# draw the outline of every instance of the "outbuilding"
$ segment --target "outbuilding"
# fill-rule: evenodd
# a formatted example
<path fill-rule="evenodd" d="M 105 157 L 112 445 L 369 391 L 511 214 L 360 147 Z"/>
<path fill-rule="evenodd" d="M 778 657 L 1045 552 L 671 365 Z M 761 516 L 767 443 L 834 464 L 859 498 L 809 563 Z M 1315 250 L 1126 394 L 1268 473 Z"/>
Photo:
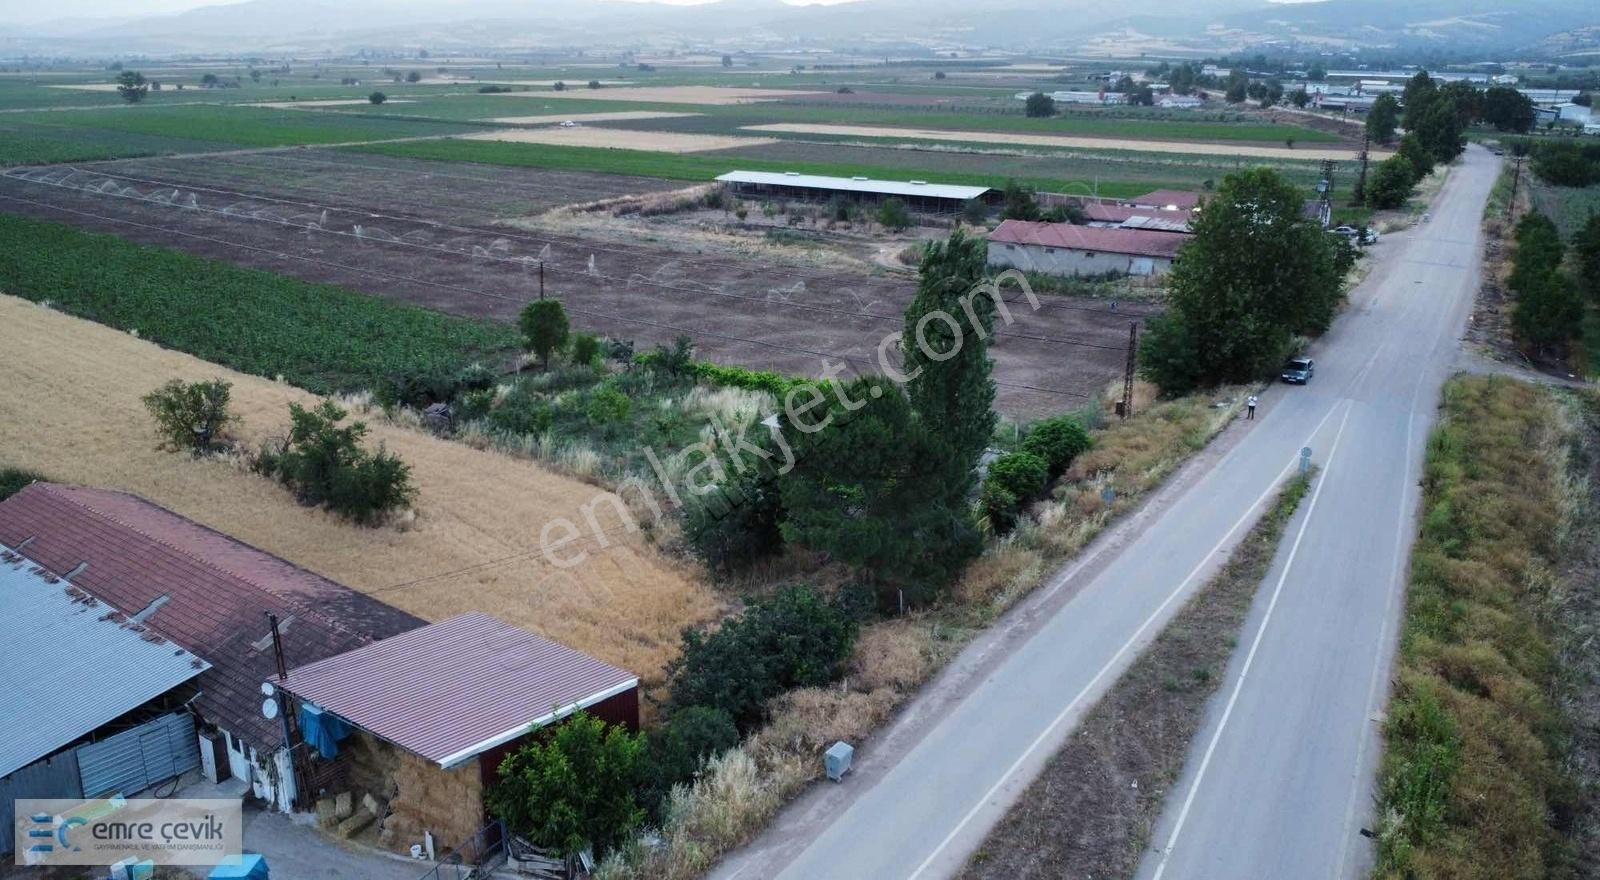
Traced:
<path fill-rule="evenodd" d="M 500 762 L 538 731 L 582 709 L 609 723 L 637 729 L 639 721 L 638 677 L 633 674 L 479 612 L 470 612 L 289 671 L 286 678 L 269 681 L 293 697 L 302 732 L 318 752 L 309 769 L 344 759 L 354 766 L 346 777 L 351 797 L 371 798 L 383 814 L 382 842 L 398 850 L 427 841 L 452 850 L 475 838 L 485 824 L 484 790 L 496 780 Z"/>
<path fill-rule="evenodd" d="M 969 201 L 993 201 L 994 190 L 984 186 L 942 184 L 921 180 L 896 181 L 857 177 L 837 177 L 785 172 L 735 171 L 726 172 L 716 178 L 730 193 L 748 198 L 811 201 L 826 201 L 837 197 L 862 202 L 878 203 L 891 197 L 900 199 L 911 210 L 923 213 L 954 214 L 960 212 Z"/>
<path fill-rule="evenodd" d="M 204 751 L 212 749 L 212 781 L 236 777 L 257 797 L 284 811 L 293 810 L 298 800 L 292 754 L 286 745 L 283 722 L 265 715 L 260 684 L 274 673 L 277 663 L 268 613 L 278 616 L 281 648 L 287 665 L 311 663 L 424 625 L 422 620 L 129 493 L 36 482 L 0 503 L 0 542 L 45 574 L 64 580 L 112 619 L 128 619 L 168 644 L 168 651 L 185 651 L 201 664 L 194 679 L 199 691 L 182 706 L 193 719 L 187 736 Z"/>
<path fill-rule="evenodd" d="M 1169 271 L 1181 247 L 1190 237 L 1181 233 L 1118 228 L 1104 228 L 1058 223 L 1006 220 L 988 237 L 988 264 L 993 267 L 1068 276 L 1087 275 L 1160 275 Z"/>

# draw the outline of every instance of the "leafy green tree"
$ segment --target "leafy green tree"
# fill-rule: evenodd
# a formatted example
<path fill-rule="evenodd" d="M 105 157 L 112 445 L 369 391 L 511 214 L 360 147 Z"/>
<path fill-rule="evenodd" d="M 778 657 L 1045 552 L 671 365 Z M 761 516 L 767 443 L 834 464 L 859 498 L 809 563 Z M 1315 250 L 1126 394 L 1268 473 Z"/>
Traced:
<path fill-rule="evenodd" d="M 341 426 L 347 412 L 330 401 L 325 401 L 309 410 L 296 403 L 290 403 L 291 428 L 285 442 L 265 446 L 257 456 L 256 471 L 275 478 L 294 491 L 298 500 L 305 504 L 326 507 L 363 525 L 377 524 L 391 511 L 409 503 L 416 495 L 408 466 L 381 446 L 370 454 L 359 445 L 369 430 L 363 421 Z"/>
<path fill-rule="evenodd" d="M 824 415 L 813 408 L 805 418 L 811 427 L 826 426 L 795 438 L 796 468 L 780 482 L 784 515 L 781 531 L 786 541 L 824 552 L 858 569 L 863 581 L 875 587 L 886 606 L 901 592 L 913 604 L 936 594 L 981 552 L 981 541 L 964 505 L 950 504 L 951 489 L 938 483 L 948 477 L 956 457 L 948 443 L 920 421 L 903 391 L 888 379 L 874 376 L 836 384 Z"/>
<path fill-rule="evenodd" d="M 1403 206 L 1412 193 L 1418 178 L 1409 160 L 1404 155 L 1394 155 L 1380 163 L 1367 186 L 1366 200 L 1371 207 L 1381 209 L 1394 209 Z"/>
<path fill-rule="evenodd" d="M 1235 104 L 1244 103 L 1248 98 L 1249 81 L 1238 71 L 1234 71 L 1226 87 L 1225 99 L 1228 103 Z"/>
<path fill-rule="evenodd" d="M 565 310 L 557 299 L 541 299 L 530 302 L 520 313 L 519 326 L 524 338 L 524 348 L 542 359 L 544 369 L 548 371 L 551 356 L 565 347 L 569 339 L 570 326 Z"/>
<path fill-rule="evenodd" d="M 491 812 L 505 820 L 508 829 L 541 847 L 572 857 L 591 845 L 598 857 L 626 841 L 628 833 L 645 817 L 633 795 L 645 739 L 581 711 L 547 730 L 538 740 L 511 753 L 499 764 L 499 780 L 489 788 L 487 802 Z"/>
<path fill-rule="evenodd" d="M 1037 118 L 1045 118 L 1053 116 L 1056 110 L 1054 99 L 1042 92 L 1035 92 L 1026 99 L 1025 106 L 1025 112 L 1028 117 Z"/>
<path fill-rule="evenodd" d="M 733 67 L 734 62 L 732 56 L 724 53 L 721 57 L 721 65 L 724 69 Z"/>
<path fill-rule="evenodd" d="M 1384 94 L 1377 97 L 1368 113 L 1365 125 L 1366 133 L 1373 143 L 1385 145 L 1393 142 L 1399 119 L 1399 103 L 1392 94 Z"/>
<path fill-rule="evenodd" d="M 1419 113 L 1407 112 L 1406 121 L 1409 133 L 1415 135 L 1437 164 L 1446 164 L 1454 160 L 1465 149 L 1462 137 L 1463 129 L 1456 107 L 1443 93 L 1435 92 Z"/>
<path fill-rule="evenodd" d="M 694 555 L 714 571 L 724 573 L 744 568 L 759 560 L 782 553 L 784 540 L 780 525 L 784 517 L 778 480 L 783 479 L 766 460 L 758 460 L 751 456 L 748 470 L 733 474 L 713 491 L 689 497 L 685 505 L 683 527 L 685 540 Z"/>
<path fill-rule="evenodd" d="M 978 291 L 986 272 L 986 242 L 957 230 L 945 241 L 927 245 L 920 265 L 917 294 L 905 312 L 901 344 L 907 395 L 923 429 L 943 440 L 951 459 L 938 463 L 944 472 L 941 482 L 951 505 L 963 505 L 974 484 L 974 471 L 993 434 L 997 418 L 993 409 L 996 391 L 987 341 L 994 329 L 995 299 Z"/>
<path fill-rule="evenodd" d="M 894 230 L 904 230 L 912 225 L 912 219 L 904 203 L 898 198 L 891 197 L 885 199 L 879 206 L 877 217 L 878 222 L 884 227 Z"/>
<path fill-rule="evenodd" d="M 793 688 L 822 686 L 838 679 L 845 670 L 857 632 L 855 620 L 842 608 L 824 600 L 808 587 L 790 587 L 767 599 L 751 602 L 742 615 L 726 620 L 710 634 L 691 629 L 683 631 L 681 655 L 669 665 L 671 696 L 669 706 L 673 714 L 698 705 L 727 713 L 742 732 L 751 730 L 764 719 L 768 701 Z"/>
<path fill-rule="evenodd" d="M 1600 304 L 1600 214 L 1591 214 L 1583 227 L 1574 237 L 1573 246 L 1581 285 L 1591 298 Z"/>
<path fill-rule="evenodd" d="M 631 400 L 612 384 L 608 383 L 603 385 L 592 394 L 586 409 L 586 415 L 591 425 L 609 432 L 627 421 L 631 408 Z"/>
<path fill-rule="evenodd" d="M 1177 65 L 1171 71 L 1168 78 L 1168 83 L 1175 95 L 1188 95 L 1193 92 L 1196 84 L 1197 76 L 1195 68 L 1187 63 Z"/>
<path fill-rule="evenodd" d="M 1045 461 L 1052 476 L 1058 475 L 1066 470 L 1075 458 L 1092 447 L 1092 439 L 1080 421 L 1073 416 L 1061 415 L 1040 420 L 1032 424 L 1022 443 L 1022 449 L 1037 456 Z"/>
<path fill-rule="evenodd" d="M 142 73 L 135 71 L 124 71 L 117 77 L 117 90 L 120 96 L 128 103 L 133 104 L 143 100 L 149 89 L 149 85 Z"/>
<path fill-rule="evenodd" d="M 145 395 L 142 401 L 156 423 L 165 448 L 174 451 L 186 448 L 198 455 L 210 451 L 222 437 L 225 428 L 237 420 L 229 411 L 231 383 L 218 379 L 188 383 L 174 378 L 160 388 Z"/>
<path fill-rule="evenodd" d="M 381 91 L 375 91 L 369 94 L 368 99 L 369 103 L 373 105 L 381 105 L 387 101 L 387 97 L 385 93 Z"/>
<path fill-rule="evenodd" d="M 1325 67 L 1320 63 L 1313 63 L 1310 68 L 1307 75 L 1308 79 L 1315 82 L 1325 81 L 1327 74 Z"/>
<path fill-rule="evenodd" d="M 1512 315 L 1512 327 L 1516 337 L 1535 353 L 1562 357 L 1571 341 L 1581 337 L 1584 306 L 1578 290 L 1566 276 L 1557 271 L 1538 276 L 1524 285 L 1518 296 Z"/>
<path fill-rule="evenodd" d="M 990 209 L 981 199 L 970 199 L 963 204 L 962 215 L 964 222 L 975 226 L 983 224 L 988 220 Z"/>
<path fill-rule="evenodd" d="M 1401 103 L 1408 115 L 1412 113 L 1414 109 L 1421 109 L 1437 91 L 1437 85 L 1426 70 L 1421 70 L 1408 80 L 1402 92 Z M 1407 127 L 1411 125 L 1408 120 Z"/>
<path fill-rule="evenodd" d="M 1311 95 L 1302 87 L 1290 93 L 1289 96 L 1290 101 L 1296 108 L 1303 109 L 1310 103 Z"/>
<path fill-rule="evenodd" d="M 1008 180 L 1003 191 L 1002 219 L 1033 221 L 1040 219 L 1040 211 L 1032 192 L 1013 180 Z"/>
<path fill-rule="evenodd" d="M 1522 92 L 1512 86 L 1492 86 L 1484 92 L 1482 108 L 1483 120 L 1500 131 L 1524 134 L 1531 130 L 1535 121 L 1534 104 Z"/>
<path fill-rule="evenodd" d="M 411 71 L 406 74 L 406 82 L 414 84 L 420 82 L 421 78 L 420 72 L 416 71 Z"/>
<path fill-rule="evenodd" d="M 1326 329 L 1343 295 L 1341 263 L 1334 241 L 1316 223 L 1303 217 L 1303 198 L 1299 190 L 1268 168 L 1230 174 L 1192 225 L 1193 233 L 1168 279 L 1168 311 L 1150 323 L 1142 347 L 1141 371 L 1170 395 L 1228 382 L 1255 380 L 1276 365 L 1296 334 L 1316 335 Z"/>
<path fill-rule="evenodd" d="M 1414 180 L 1419 181 L 1433 170 L 1436 163 L 1435 159 L 1415 133 L 1408 132 L 1400 141 L 1395 155 L 1405 158 L 1410 165 L 1414 174 Z"/>
<path fill-rule="evenodd" d="M 1440 98 L 1451 105 L 1457 115 L 1456 126 L 1458 133 L 1470 127 L 1481 119 L 1484 111 L 1484 93 L 1470 82 L 1463 80 L 1455 80 L 1442 85 L 1438 91 Z"/>

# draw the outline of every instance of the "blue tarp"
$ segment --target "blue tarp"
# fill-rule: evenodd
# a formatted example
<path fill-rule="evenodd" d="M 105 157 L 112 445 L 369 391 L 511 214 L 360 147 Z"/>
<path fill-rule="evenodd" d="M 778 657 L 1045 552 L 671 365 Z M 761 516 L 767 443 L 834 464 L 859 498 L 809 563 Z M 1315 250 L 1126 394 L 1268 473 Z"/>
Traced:
<path fill-rule="evenodd" d="M 208 875 L 208 880 L 269 880 L 268 866 L 264 858 L 257 854 L 245 854 L 237 858 L 237 862 L 228 861 L 215 867 Z"/>
<path fill-rule="evenodd" d="M 302 702 L 299 712 L 299 723 L 304 741 L 316 748 L 323 759 L 333 759 L 338 753 L 337 745 L 351 734 L 350 726 L 342 719 L 309 702 Z"/>

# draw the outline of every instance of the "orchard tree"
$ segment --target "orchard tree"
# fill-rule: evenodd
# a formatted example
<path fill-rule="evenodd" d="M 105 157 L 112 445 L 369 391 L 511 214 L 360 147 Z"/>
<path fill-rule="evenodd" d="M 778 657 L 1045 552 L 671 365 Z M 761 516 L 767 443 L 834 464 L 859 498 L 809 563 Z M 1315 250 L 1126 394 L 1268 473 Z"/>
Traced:
<path fill-rule="evenodd" d="M 644 736 L 631 733 L 619 725 L 609 727 L 598 718 L 581 711 L 539 734 L 538 740 L 509 754 L 498 767 L 499 780 L 489 788 L 487 800 L 490 810 L 505 821 L 509 830 L 570 859 L 591 845 L 598 857 L 626 841 L 628 833 L 645 817 L 632 792 L 644 746 Z"/>
<path fill-rule="evenodd" d="M 1042 92 L 1035 92 L 1026 99 L 1025 106 L 1025 112 L 1028 117 L 1037 118 L 1045 118 L 1053 116 L 1056 110 L 1054 99 Z"/>
<path fill-rule="evenodd" d="M 549 369 L 550 357 L 566 346 L 570 330 L 568 318 L 560 302 L 553 299 L 540 299 L 529 303 L 522 311 L 519 318 L 519 326 L 524 338 L 524 349 L 541 358 L 545 370 Z"/>
<path fill-rule="evenodd" d="M 143 100 L 149 89 L 149 85 L 142 73 L 130 70 L 121 72 L 117 79 L 117 90 L 120 96 L 127 102 L 131 104 L 137 103 Z"/>
<path fill-rule="evenodd" d="M 1168 311 L 1150 323 L 1142 349 L 1142 372 L 1170 396 L 1224 383 L 1254 381 L 1285 355 L 1295 335 L 1318 335 L 1327 328 L 1342 297 L 1344 263 L 1333 237 L 1303 215 L 1303 197 L 1298 189 L 1268 168 L 1230 174 L 1192 225 L 1193 233 L 1168 278 Z"/>
<path fill-rule="evenodd" d="M 1393 141 L 1399 118 L 1399 103 L 1391 93 L 1378 96 L 1369 112 L 1366 121 L 1366 134 L 1375 144 L 1387 145 Z"/>

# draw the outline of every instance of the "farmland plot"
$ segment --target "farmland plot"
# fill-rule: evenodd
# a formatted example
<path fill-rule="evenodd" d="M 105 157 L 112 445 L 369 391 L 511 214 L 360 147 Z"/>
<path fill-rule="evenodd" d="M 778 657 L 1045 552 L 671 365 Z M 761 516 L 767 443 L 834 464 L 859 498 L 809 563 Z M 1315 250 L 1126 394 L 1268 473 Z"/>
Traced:
<path fill-rule="evenodd" d="M 324 281 L 454 314 L 510 320 L 538 293 L 541 262 L 547 294 L 563 300 L 576 327 L 636 341 L 645 348 L 688 334 L 709 360 L 805 375 L 877 372 L 885 338 L 902 328 L 902 312 L 915 290 L 911 278 L 897 274 L 855 274 L 784 267 L 636 244 L 617 244 L 576 237 L 430 219 L 433 199 L 456 182 L 375 171 L 371 181 L 395 186 L 376 209 L 352 181 L 317 200 L 274 192 L 270 178 L 251 191 L 186 180 L 186 168 L 208 173 L 210 163 L 168 162 L 157 176 L 131 163 L 85 170 L 39 169 L 0 176 L 0 210 L 55 220 L 315 281 Z M 1001 409 L 1020 415 L 1068 410 L 1097 394 L 1122 368 L 1128 322 L 1153 311 L 1152 307 L 1045 296 L 1036 311 L 1018 299 L 1014 323 L 994 339 Z"/>

